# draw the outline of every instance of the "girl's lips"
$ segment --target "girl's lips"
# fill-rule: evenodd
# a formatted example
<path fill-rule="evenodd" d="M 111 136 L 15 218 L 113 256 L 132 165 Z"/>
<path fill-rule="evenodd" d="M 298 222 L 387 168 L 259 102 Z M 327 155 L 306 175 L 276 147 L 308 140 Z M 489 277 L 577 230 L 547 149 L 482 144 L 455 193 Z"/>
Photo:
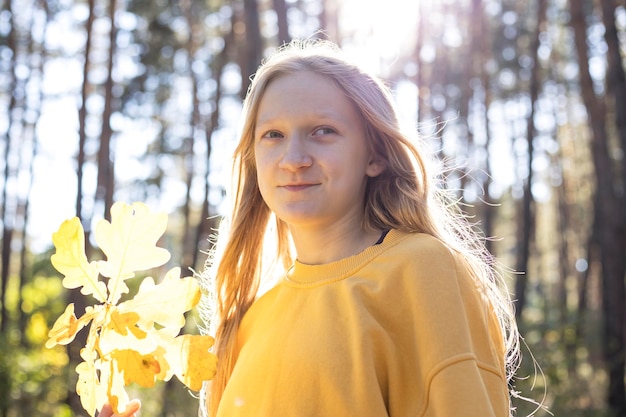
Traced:
<path fill-rule="evenodd" d="M 284 185 L 281 187 L 289 191 L 301 191 L 312 187 L 316 185 L 317 184 L 286 184 L 288 185 Z"/>

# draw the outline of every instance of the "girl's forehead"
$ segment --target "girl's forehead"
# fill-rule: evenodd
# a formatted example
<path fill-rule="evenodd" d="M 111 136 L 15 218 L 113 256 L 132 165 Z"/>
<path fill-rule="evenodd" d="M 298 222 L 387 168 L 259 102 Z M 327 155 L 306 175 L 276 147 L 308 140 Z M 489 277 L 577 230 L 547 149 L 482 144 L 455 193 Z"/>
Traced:
<path fill-rule="evenodd" d="M 278 100 L 281 102 L 274 104 L 281 104 L 283 100 L 305 99 L 318 100 L 328 98 L 329 102 L 332 98 L 339 99 L 345 96 L 344 92 L 332 79 L 314 72 L 303 72 L 286 74 L 271 80 L 266 86 L 259 98 L 259 107 L 263 107 L 266 102 Z"/>
<path fill-rule="evenodd" d="M 354 103 L 348 97 L 345 90 L 333 79 L 325 75 L 322 75 L 312 71 L 302 71 L 304 72 L 293 73 L 282 75 L 271 80 L 265 87 L 259 98 L 258 109 L 259 112 L 270 112 L 273 110 L 283 109 L 295 106 L 311 107 L 319 106 L 319 110 L 343 105 L 354 106 Z"/>

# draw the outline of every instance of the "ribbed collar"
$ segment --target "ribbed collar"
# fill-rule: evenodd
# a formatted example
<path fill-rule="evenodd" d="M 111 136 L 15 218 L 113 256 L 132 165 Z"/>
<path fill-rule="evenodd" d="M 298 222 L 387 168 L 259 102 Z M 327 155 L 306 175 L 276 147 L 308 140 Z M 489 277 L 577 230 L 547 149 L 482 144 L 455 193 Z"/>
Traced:
<path fill-rule="evenodd" d="M 381 253 L 392 247 L 405 238 L 408 234 L 395 230 L 390 230 L 382 243 L 368 247 L 361 252 L 352 256 L 326 264 L 314 265 L 304 264 L 296 260 L 293 266 L 287 273 L 283 282 L 287 285 L 297 287 L 310 287 L 323 285 L 341 280 L 350 276 Z"/>

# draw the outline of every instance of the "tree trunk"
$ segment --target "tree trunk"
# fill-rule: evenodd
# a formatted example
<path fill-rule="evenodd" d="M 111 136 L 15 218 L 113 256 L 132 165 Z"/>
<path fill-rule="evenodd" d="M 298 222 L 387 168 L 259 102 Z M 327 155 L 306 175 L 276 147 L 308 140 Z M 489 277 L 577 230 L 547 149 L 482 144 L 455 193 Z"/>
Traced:
<path fill-rule="evenodd" d="M 259 14 L 257 0 L 243 0 L 244 11 L 245 40 L 241 46 L 243 49 L 241 58 L 242 86 L 240 93 L 242 99 L 246 94 L 251 80 L 250 78 L 256 71 L 262 60 L 263 46 L 263 39 L 260 31 Z"/>
<path fill-rule="evenodd" d="M 624 279 L 625 271 L 624 206 L 623 201 L 616 191 L 615 186 L 617 178 L 613 173 L 605 124 L 606 108 L 604 102 L 596 97 L 593 88 L 593 83 L 589 69 L 585 17 L 582 1 L 570 0 L 571 20 L 578 59 L 582 97 L 590 120 L 592 136 L 591 145 L 591 152 L 596 174 L 596 187 L 598 194 L 598 204 L 595 210 L 600 210 L 599 225 L 600 254 L 602 269 L 602 306 L 604 325 L 603 353 L 606 364 L 609 382 L 607 401 L 612 414 L 621 417 L 626 416 L 626 389 L 624 380 L 626 361 L 624 353 L 624 328 L 625 294 Z"/>
<path fill-rule="evenodd" d="M 26 345 L 25 335 L 28 317 L 24 313 L 21 307 L 22 301 L 23 287 L 32 275 L 28 262 L 28 256 L 29 252 L 27 231 L 29 222 L 30 202 L 30 196 L 34 180 L 34 162 L 37 156 L 38 150 L 38 143 L 36 131 L 36 120 L 38 120 L 41 113 L 41 107 L 44 97 L 43 91 L 40 88 L 37 99 L 30 102 L 29 109 L 34 115 L 33 120 L 26 123 L 25 128 L 26 134 L 23 136 L 30 138 L 32 148 L 29 161 L 25 169 L 28 173 L 29 179 L 25 196 L 19 203 L 18 211 L 22 214 L 23 221 L 22 232 L 22 241 L 19 258 L 17 316 L 16 320 L 20 331 L 20 341 L 23 347 Z M 37 49 L 35 49 L 35 43 L 31 36 L 29 47 L 29 56 L 38 55 L 39 59 L 34 61 L 38 64 L 31 69 L 32 77 L 38 77 L 40 82 L 43 82 L 45 64 L 46 64 L 48 53 L 44 43 L 38 45 Z M 38 5 L 45 14 L 46 19 L 42 39 L 46 39 L 47 28 L 49 21 L 49 13 L 47 1 L 41 0 Z M 35 20 L 31 19 L 31 34 Z"/>
<path fill-rule="evenodd" d="M 1 212 L 0 217 L 2 221 L 2 244 L 0 260 L 0 332 L 4 334 L 8 327 L 8 315 L 6 291 L 10 277 L 10 267 L 11 249 L 14 231 L 15 217 L 15 207 L 9 200 L 14 201 L 14 195 L 9 195 L 10 191 L 9 185 L 15 170 L 12 153 L 20 150 L 13 151 L 12 142 L 12 127 L 15 122 L 15 115 L 14 110 L 18 105 L 15 92 L 18 82 L 15 72 L 18 53 L 15 24 L 13 19 L 12 2 L 8 0 L 7 7 L 10 28 L 6 40 L 7 46 L 12 52 L 7 72 L 9 91 L 11 91 L 8 109 L 7 108 L 8 123 L 5 136 L 5 161 L 4 178 L 0 208 Z"/>
<path fill-rule="evenodd" d="M 532 193 L 534 149 L 534 138 L 536 131 L 534 123 L 535 107 L 539 92 L 540 82 L 538 55 L 538 51 L 540 44 L 540 37 L 546 17 L 547 2 L 539 0 L 537 8 L 537 25 L 530 52 L 532 55 L 533 65 L 529 87 L 530 111 L 528 116 L 526 129 L 527 137 L 527 176 L 524 182 L 521 212 L 519 217 L 516 262 L 517 271 L 521 273 L 517 277 L 515 285 L 516 308 L 515 312 L 517 317 L 521 318 L 526 302 L 526 291 L 528 276 L 527 272 L 530 253 L 530 249 L 535 227 L 534 200 Z"/>
<path fill-rule="evenodd" d="M 319 30 L 323 33 L 319 34 L 325 39 L 331 40 L 340 46 L 341 44 L 341 34 L 338 20 L 337 3 L 335 0 L 322 0 L 322 5 L 319 17 Z"/>
<path fill-rule="evenodd" d="M 6 294 L 10 273 L 10 263 L 11 247 L 14 230 L 13 228 L 5 223 L 2 235 L 2 251 L 1 255 L 2 269 L 0 287 L 1 295 L 0 333 L 4 334 L 8 327 L 8 318 L 9 320 L 8 310 L 6 303 L 7 299 Z"/>
<path fill-rule="evenodd" d="M 417 24 L 417 37 L 415 51 L 414 55 L 415 57 L 417 71 L 414 82 L 418 89 L 417 106 L 417 118 L 416 122 L 419 130 L 420 124 L 425 122 L 425 113 L 426 103 L 428 96 L 428 88 L 426 84 L 426 75 L 425 66 L 421 59 L 421 55 L 424 44 L 424 35 L 426 32 L 426 19 L 424 15 L 426 13 L 424 3 L 420 1 L 419 6 L 419 16 Z"/>
<path fill-rule="evenodd" d="M 194 267 L 193 260 L 197 249 L 193 230 L 195 227 L 192 217 L 192 207 L 191 192 L 195 169 L 194 142 L 201 123 L 199 109 L 198 86 L 198 80 L 192 69 L 194 59 L 197 47 L 196 43 L 198 27 L 194 17 L 194 11 L 192 7 L 192 3 L 188 0 L 182 0 L 180 5 L 188 27 L 189 35 L 185 46 L 187 57 L 187 66 L 191 83 L 191 106 L 192 110 L 189 116 L 189 121 L 190 131 L 189 136 L 184 139 L 183 144 L 182 154 L 185 177 L 185 185 L 186 189 L 185 200 L 183 207 L 183 231 L 181 239 L 182 255 L 182 263 L 186 268 L 190 267 Z"/>
<path fill-rule="evenodd" d="M 626 362 L 626 292 L 624 279 L 626 272 L 626 202 L 625 198 L 626 186 L 626 159 L 622 157 L 621 170 L 621 181 L 616 176 L 615 181 L 617 190 L 615 194 L 617 209 L 615 215 L 622 215 L 615 220 L 618 224 L 612 233 L 616 234 L 614 243 L 621 244 L 615 251 L 619 259 L 615 263 L 615 274 L 607 285 L 608 297 L 607 315 L 614 314 L 618 317 L 610 317 L 607 331 L 611 334 L 607 349 L 607 355 L 611 358 L 616 357 L 615 369 L 610 371 L 611 378 L 610 382 L 609 403 L 622 416 L 626 416 L 626 387 L 624 382 Z M 607 54 L 608 61 L 607 76 L 607 91 L 613 98 L 613 112 L 619 140 L 617 146 L 621 148 L 621 153 L 626 152 L 626 79 L 615 20 L 616 4 L 614 0 L 601 0 L 603 23 L 605 27 L 605 40 L 608 49 Z"/>
<path fill-rule="evenodd" d="M 558 250 L 559 278 L 557 286 L 557 298 L 561 338 L 564 351 L 564 355 L 569 377 L 571 378 L 575 377 L 576 349 L 576 342 L 574 338 L 570 336 L 570 324 L 569 317 L 567 283 L 570 276 L 570 250 L 568 242 L 568 235 L 571 227 L 568 196 L 568 185 L 563 168 L 562 163 L 563 158 L 562 154 L 558 153 L 552 162 L 558 171 L 562 181 L 560 185 L 557 189 L 556 201 L 557 221 Z"/>
<path fill-rule="evenodd" d="M 613 100 L 615 119 L 621 152 L 626 152 L 626 77 L 623 65 L 623 59 L 620 50 L 620 44 L 615 19 L 616 4 L 614 0 L 603 0 L 599 3 L 602 5 L 602 17 L 605 30 L 604 38 L 607 45 L 607 57 L 608 61 L 607 78 L 607 92 L 612 96 Z M 622 166 L 621 170 L 622 176 L 621 191 L 622 196 L 626 188 L 626 158 L 622 158 Z M 626 223 L 626 210 L 623 213 Z"/>
<path fill-rule="evenodd" d="M 485 156 L 482 176 L 480 185 L 484 193 L 481 205 L 477 207 L 479 210 L 478 217 L 481 223 L 481 229 L 486 239 L 485 245 L 490 254 L 493 248 L 492 241 L 495 216 L 495 205 L 490 193 L 492 178 L 490 155 L 491 136 L 488 112 L 491 105 L 490 76 L 485 67 L 485 63 L 491 56 L 490 46 L 482 0 L 472 0 L 471 8 L 472 64 L 471 68 L 472 75 L 471 79 L 476 83 L 472 95 L 477 102 L 481 100 L 484 108 L 481 116 L 485 134 L 483 147 Z M 474 119 L 478 121 L 478 115 Z"/>
<path fill-rule="evenodd" d="M 277 16 L 278 36 L 278 40 L 279 44 L 289 43 L 291 39 L 289 32 L 289 29 L 287 15 L 288 7 L 285 0 L 273 0 L 273 4 L 274 10 Z"/>
<path fill-rule="evenodd" d="M 485 13 L 482 8 L 482 1 L 475 0 L 473 5 L 475 18 L 479 19 L 477 36 L 479 41 L 478 54 L 478 59 L 476 73 L 479 74 L 480 83 L 483 95 L 482 99 L 484 108 L 483 119 L 485 130 L 485 141 L 484 146 L 485 152 L 484 173 L 482 185 L 485 195 L 481 210 L 482 228 L 486 240 L 485 245 L 490 254 L 493 250 L 493 242 L 495 218 L 495 203 L 490 190 L 492 182 L 491 151 L 490 153 L 491 139 L 491 132 L 489 116 L 489 110 L 492 101 L 490 83 L 490 76 L 485 67 L 486 62 L 492 57 L 491 48 L 490 37 L 487 32 Z"/>
<path fill-rule="evenodd" d="M 600 210 L 596 209 L 594 213 L 591 228 L 588 234 L 585 249 L 585 258 L 588 263 L 586 269 L 580 273 L 578 277 L 577 294 L 577 304 L 575 324 L 575 340 L 579 343 L 585 339 L 585 330 L 583 326 L 587 315 L 589 286 L 591 271 L 591 265 L 599 264 L 599 260 L 598 250 L 600 245 L 599 238 L 599 222 Z M 599 194 L 596 190 L 594 197 L 594 206 L 599 207 L 598 198 Z"/>
<path fill-rule="evenodd" d="M 480 61 L 480 40 L 479 36 L 480 30 L 481 0 L 472 0 L 470 9 L 461 9 L 459 5 L 447 6 L 444 8 L 449 8 L 449 13 L 453 13 L 460 14 L 469 13 L 471 17 L 466 20 L 466 27 L 461 29 L 465 29 L 468 40 L 468 45 L 460 47 L 464 50 L 468 64 L 467 68 L 460 73 L 459 84 L 461 95 L 458 105 L 458 121 L 459 130 L 458 140 L 462 143 L 460 152 L 466 153 L 457 157 L 466 162 L 457 168 L 460 170 L 459 177 L 461 197 L 465 202 L 465 191 L 470 177 L 469 173 L 472 168 L 469 164 L 475 151 L 474 140 L 474 130 L 470 123 L 470 103 L 473 99 L 474 93 L 471 82 L 478 73 L 477 66 Z M 463 22 L 466 19 L 458 19 Z"/>
<path fill-rule="evenodd" d="M 79 131 L 78 133 L 79 139 L 77 159 L 77 184 L 76 207 L 76 216 L 82 221 L 86 231 L 90 230 L 87 224 L 84 220 L 82 209 L 83 189 L 83 178 L 86 155 L 85 156 L 86 133 L 86 126 L 87 110 L 86 105 L 88 96 L 89 86 L 88 74 L 91 65 L 90 58 L 92 45 L 94 14 L 95 0 L 88 0 L 88 16 L 85 27 L 86 41 L 84 50 L 83 75 L 83 81 L 81 87 L 81 104 L 78 110 Z"/>
<path fill-rule="evenodd" d="M 77 180 L 76 215 L 83 223 L 85 238 L 85 250 L 87 257 L 90 257 L 91 250 L 90 239 L 90 216 L 86 218 L 82 205 L 83 196 L 83 176 L 86 157 L 85 151 L 86 137 L 87 99 L 90 88 L 88 75 L 91 64 L 90 57 L 93 38 L 93 31 L 95 0 L 88 0 L 88 16 L 85 26 L 86 42 L 83 54 L 83 79 L 81 89 L 81 104 L 78 110 L 79 130 L 78 134 L 79 138 L 77 160 Z M 75 389 L 77 378 L 75 374 L 70 372 L 69 377 L 66 402 L 72 410 L 75 415 L 81 415 L 84 411 Z M 86 339 L 86 332 L 79 332 L 74 343 L 69 344 L 66 349 L 69 357 L 70 367 L 72 368 L 82 361 L 78 346 L 84 346 Z M 79 316 L 85 311 L 86 305 L 85 297 L 80 293 L 79 289 L 68 290 L 68 303 L 74 303 L 76 315 Z"/>
<path fill-rule="evenodd" d="M 100 145 L 98 155 L 98 182 L 96 196 L 96 201 L 102 201 L 104 204 L 104 218 L 110 220 L 110 210 L 113 203 L 113 198 L 115 182 L 114 177 L 114 167 L 111 157 L 111 145 L 112 137 L 111 118 L 113 111 L 113 88 L 114 84 L 113 77 L 113 68 L 117 45 L 116 41 L 117 35 L 117 31 L 115 19 L 117 4 L 117 0 L 109 0 L 109 14 L 110 21 L 109 44 L 107 70 L 107 77 L 104 87 L 104 107 L 102 117 L 102 126 L 100 138 Z"/>

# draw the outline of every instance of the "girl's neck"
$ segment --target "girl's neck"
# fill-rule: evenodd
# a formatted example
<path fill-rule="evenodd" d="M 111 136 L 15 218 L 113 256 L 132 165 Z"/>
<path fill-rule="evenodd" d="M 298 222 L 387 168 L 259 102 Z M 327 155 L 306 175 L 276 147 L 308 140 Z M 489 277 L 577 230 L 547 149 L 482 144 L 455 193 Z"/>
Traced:
<path fill-rule="evenodd" d="M 339 226 L 327 229 L 314 229 L 290 228 L 296 250 L 298 261 L 307 264 L 315 265 L 328 263 L 352 256 L 359 253 L 368 247 L 375 244 L 379 239 L 382 231 L 376 230 L 365 230 L 362 226 L 354 227 L 342 227 Z"/>

